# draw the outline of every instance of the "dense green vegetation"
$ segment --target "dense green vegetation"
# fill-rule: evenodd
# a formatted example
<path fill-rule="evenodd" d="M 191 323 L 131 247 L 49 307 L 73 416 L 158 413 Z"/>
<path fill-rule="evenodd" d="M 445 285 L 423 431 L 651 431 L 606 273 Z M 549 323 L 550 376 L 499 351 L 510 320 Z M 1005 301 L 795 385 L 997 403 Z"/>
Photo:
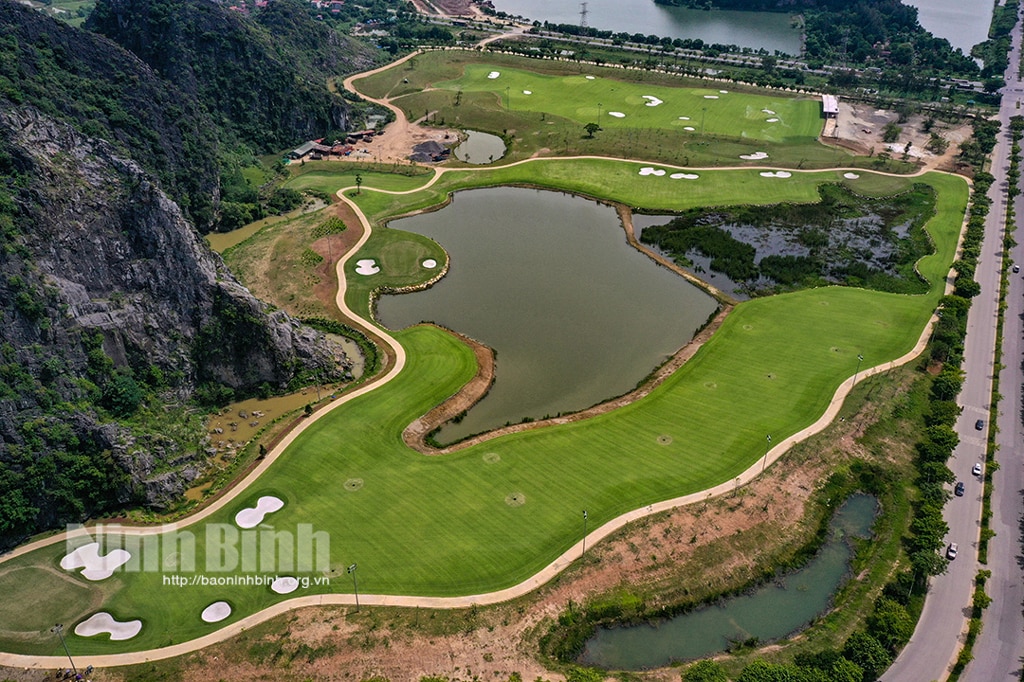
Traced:
<path fill-rule="evenodd" d="M 0 101 L 7 106 L 28 105 L 73 124 L 86 135 L 102 138 L 114 144 L 124 156 L 136 160 L 159 178 L 165 190 L 174 198 L 201 229 L 213 223 L 215 210 L 213 199 L 217 182 L 216 158 L 218 146 L 213 124 L 200 103 L 187 93 L 181 93 L 143 67 L 129 53 L 111 48 L 110 43 L 92 34 L 69 28 L 13 1 L 0 4 L 0 24 L 6 28 L 0 35 Z"/>
<path fill-rule="evenodd" d="M 927 287 L 914 271 L 914 264 L 932 249 L 923 227 L 934 211 L 935 194 L 930 187 L 918 185 L 898 196 L 872 199 L 856 196 L 846 185 L 819 185 L 819 201 L 807 204 L 778 204 L 770 206 L 690 209 L 664 225 L 645 228 L 640 239 L 669 253 L 680 264 L 691 265 L 686 254 L 694 250 L 711 259 L 710 269 L 723 273 L 752 292 L 836 283 L 902 293 L 920 293 Z M 783 237 L 797 254 L 768 254 L 759 259 L 755 244 L 772 235 Z M 730 227 L 753 227 L 757 233 L 741 240 L 730 235 Z"/>
<path fill-rule="evenodd" d="M 838 0 L 798 0 L 781 4 L 776 0 L 654 0 L 659 4 L 705 8 L 717 7 L 722 9 L 799 12 L 805 19 L 805 55 L 811 63 L 878 67 L 891 72 L 891 77 L 903 80 L 908 86 L 915 81 L 922 82 L 932 75 L 945 76 L 955 75 L 970 76 L 977 74 L 977 66 L 959 50 L 954 51 L 947 39 L 937 38 L 921 27 L 917 20 L 917 9 L 896 0 L 870 0 L 854 3 Z"/>

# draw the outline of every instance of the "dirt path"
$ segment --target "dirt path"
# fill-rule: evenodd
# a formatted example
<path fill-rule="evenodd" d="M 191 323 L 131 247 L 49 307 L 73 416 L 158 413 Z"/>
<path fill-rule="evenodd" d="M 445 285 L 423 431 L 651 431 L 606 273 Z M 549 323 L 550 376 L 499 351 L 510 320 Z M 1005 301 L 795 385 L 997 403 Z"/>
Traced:
<path fill-rule="evenodd" d="M 774 445 L 761 462 L 757 462 L 736 478 L 704 491 L 660 502 L 628 512 L 591 531 L 587 536 L 535 575 L 512 587 L 491 593 L 448 598 L 359 594 L 360 604 L 371 605 L 452 609 L 505 602 L 525 595 L 547 584 L 579 557 L 584 543 L 590 548 L 632 522 L 724 495 L 752 482 L 793 445 L 826 428 L 836 416 L 855 379 L 860 380 L 913 360 L 924 350 L 932 326 L 937 318 L 933 317 L 910 352 L 892 362 L 863 370 L 840 384 L 825 411 L 814 423 Z M 338 196 L 363 229 L 359 238 L 337 262 L 336 275 L 339 286 L 334 300 L 341 313 L 370 333 L 386 352 L 390 361 L 379 377 L 340 398 L 301 422 L 289 433 L 233 488 L 209 506 L 182 521 L 159 527 L 131 527 L 107 526 L 105 530 L 132 535 L 150 535 L 183 528 L 202 521 L 231 503 L 262 475 L 303 431 L 329 412 L 395 378 L 407 362 L 405 350 L 393 337 L 375 325 L 361 320 L 346 304 L 344 267 L 370 237 L 372 228 L 365 214 L 344 193 L 356 187 L 347 187 L 338 191 Z M 129 653 L 82 657 L 82 665 L 91 664 L 100 667 L 127 665 L 179 656 L 223 641 L 276 616 L 300 607 L 354 604 L 353 594 L 325 594 L 285 600 L 200 638 L 162 648 Z M 64 659 L 58 656 L 31 656 L 0 652 L 0 665 L 22 668 L 58 668 Z M 86 535 L 88 529 L 68 534 L 58 534 L 20 547 L 0 559 L 0 563 L 39 548 Z M 689 355 L 681 354 L 661 370 L 669 374 L 696 351 L 695 346 Z M 439 168 L 425 186 L 434 185 L 447 169 Z M 528 159 L 515 163 L 542 163 L 551 159 Z M 352 81 L 366 74 L 346 78 L 345 87 L 352 88 Z M 389 193 L 404 195 L 421 189 Z M 647 395 L 641 388 L 633 399 Z M 398 109 L 398 123 L 406 120 Z M 670 169 L 670 164 L 657 164 Z"/>

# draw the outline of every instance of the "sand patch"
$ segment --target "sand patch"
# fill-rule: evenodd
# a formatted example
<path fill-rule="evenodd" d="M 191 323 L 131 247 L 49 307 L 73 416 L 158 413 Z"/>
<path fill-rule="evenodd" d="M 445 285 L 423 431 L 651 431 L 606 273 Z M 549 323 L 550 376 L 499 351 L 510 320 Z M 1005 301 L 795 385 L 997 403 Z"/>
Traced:
<path fill-rule="evenodd" d="M 211 623 L 215 623 L 223 620 L 230 616 L 232 609 L 229 603 L 225 601 L 217 601 L 206 607 L 202 612 L 201 617 L 204 622 Z"/>
<path fill-rule="evenodd" d="M 492 71 L 488 74 L 487 78 L 490 79 L 496 79 L 500 76 L 500 72 L 496 71 Z"/>
<path fill-rule="evenodd" d="M 589 75 L 588 75 L 584 77 L 588 80 L 595 80 L 595 76 Z"/>
<path fill-rule="evenodd" d="M 656 176 L 662 176 L 666 174 L 666 171 L 662 169 L 656 169 L 652 167 L 642 167 L 639 171 L 639 175 L 643 176 L 647 176 L 651 175 Z"/>
<path fill-rule="evenodd" d="M 261 524 L 267 514 L 275 512 L 283 508 L 285 502 L 274 496 L 261 496 L 257 501 L 256 507 L 252 508 L 246 508 L 238 512 L 235 517 L 235 521 L 238 526 L 244 529 L 249 529 Z"/>
<path fill-rule="evenodd" d="M 686 126 L 683 128 L 685 131 L 689 131 L 691 132 L 695 131 L 695 128 L 691 126 Z"/>
<path fill-rule="evenodd" d="M 681 116 L 677 118 L 679 119 L 677 120 L 687 121 L 691 120 L 690 117 L 685 116 Z"/>
<path fill-rule="evenodd" d="M 299 585 L 297 578 L 289 576 L 276 578 L 271 584 L 271 590 L 279 594 L 288 594 L 295 591 Z"/>
<path fill-rule="evenodd" d="M 142 625 L 141 620 L 134 620 L 123 622 L 116 621 L 108 612 L 99 612 L 78 624 L 74 630 L 75 634 L 84 637 L 88 637 L 106 633 L 110 634 L 110 639 L 116 641 L 131 639 L 140 632 Z"/>
<path fill-rule="evenodd" d="M 719 99 L 719 96 L 717 95 L 704 95 L 703 97 L 706 99 Z"/>
<path fill-rule="evenodd" d="M 772 123 L 780 121 L 779 120 L 779 119 L 774 117 L 772 118 L 770 118 L 766 119 L 766 122 Z"/>
<path fill-rule="evenodd" d="M 776 113 L 775 111 L 765 108 L 761 110 L 763 114 L 764 113 L 770 115 L 775 115 Z"/>
<path fill-rule="evenodd" d="M 770 156 L 764 152 L 759 151 L 751 154 L 740 155 L 739 159 L 740 158 L 746 160 L 762 160 L 767 158 Z"/>
<path fill-rule="evenodd" d="M 645 106 L 654 107 L 663 104 L 663 100 L 657 97 L 648 95 L 643 95 L 642 98 L 648 100 Z"/>
<path fill-rule="evenodd" d="M 728 94 L 728 91 L 726 90 L 719 90 L 719 93 L 724 94 Z"/>
<path fill-rule="evenodd" d="M 610 111 L 609 110 L 608 115 L 616 118 L 624 118 L 625 116 L 626 115 L 622 112 L 614 111 Z"/>
<path fill-rule="evenodd" d="M 429 269 L 434 269 L 437 265 L 437 261 L 433 259 L 427 259 L 422 262 L 422 267 Z"/>
<path fill-rule="evenodd" d="M 787 171 L 777 171 L 775 172 L 761 172 L 760 175 L 767 178 L 789 178 L 793 175 Z"/>
<path fill-rule="evenodd" d="M 859 179 L 859 174 L 851 172 L 846 172 L 848 173 L 844 173 L 843 177 L 846 179 L 851 180 Z"/>
<path fill-rule="evenodd" d="M 130 553 L 122 549 L 115 549 L 102 557 L 99 553 L 99 543 L 93 542 L 79 547 L 61 559 L 60 564 L 61 568 L 69 571 L 78 568 L 84 568 L 80 574 L 89 580 L 96 581 L 105 579 L 111 576 L 115 570 L 129 561 L 131 557 Z"/>
<path fill-rule="evenodd" d="M 695 174 L 687 173 L 675 173 L 670 175 L 670 178 L 675 179 L 679 179 L 694 180 L 699 178 L 699 175 Z"/>
<path fill-rule="evenodd" d="M 363 275 L 372 275 L 380 272 L 380 268 L 376 264 L 374 259 L 362 259 L 357 261 L 356 273 Z"/>
<path fill-rule="evenodd" d="M 524 90 L 521 92 L 525 95 L 531 95 L 533 94 L 532 91 L 528 90 Z"/>

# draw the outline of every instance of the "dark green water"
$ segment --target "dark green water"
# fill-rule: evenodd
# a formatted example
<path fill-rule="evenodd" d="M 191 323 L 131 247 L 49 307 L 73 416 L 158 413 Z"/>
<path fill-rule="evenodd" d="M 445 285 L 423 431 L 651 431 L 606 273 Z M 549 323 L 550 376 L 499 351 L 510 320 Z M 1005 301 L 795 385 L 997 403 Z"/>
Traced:
<path fill-rule="evenodd" d="M 521 420 L 577 411 L 628 391 L 687 342 L 718 306 L 710 296 L 628 245 L 615 209 L 589 200 L 555 192 L 505 187 L 457 193 L 452 204 L 442 210 L 392 222 L 390 226 L 435 238 L 450 254 L 450 272 L 431 289 L 410 294 L 383 296 L 378 303 L 378 319 L 386 326 L 396 330 L 423 321 L 433 321 L 481 341 L 497 351 L 496 380 L 489 394 L 460 423 L 443 428 L 438 439 L 445 443 Z"/>
<path fill-rule="evenodd" d="M 763 642 L 779 639 L 803 628 L 828 609 L 834 594 L 848 574 L 852 551 L 848 541 L 850 537 L 868 537 L 877 509 L 876 498 L 866 495 L 853 495 L 837 510 L 830 526 L 832 536 L 805 567 L 749 594 L 724 600 L 721 604 L 707 607 L 657 624 L 599 630 L 587 643 L 580 662 L 617 670 L 638 670 L 665 666 L 675 661 L 697 659 L 723 651 L 734 641 L 742 641 L 754 637 Z"/>
<path fill-rule="evenodd" d="M 453 150 L 454 155 L 460 160 L 474 164 L 487 164 L 499 159 L 506 153 L 506 147 L 504 141 L 498 136 L 483 132 L 468 130 L 466 139 Z"/>

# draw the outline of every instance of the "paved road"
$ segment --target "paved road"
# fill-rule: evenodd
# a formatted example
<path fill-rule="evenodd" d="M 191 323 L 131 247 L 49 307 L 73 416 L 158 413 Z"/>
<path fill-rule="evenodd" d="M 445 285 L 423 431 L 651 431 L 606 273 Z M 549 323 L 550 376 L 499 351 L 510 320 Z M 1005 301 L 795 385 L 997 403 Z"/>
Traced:
<path fill-rule="evenodd" d="M 959 481 L 965 482 L 967 489 L 964 497 L 954 497 L 946 507 L 944 516 L 950 528 L 946 542 L 956 542 L 960 548 L 959 557 L 950 563 L 948 572 L 933 579 L 921 618 L 909 643 L 881 680 L 888 682 L 942 680 L 946 678 L 959 651 L 969 616 L 974 577 L 979 567 L 977 558 L 983 479 L 970 473 L 974 463 L 984 461 L 993 375 L 993 364 L 998 306 L 999 276 L 1002 265 L 1001 235 L 1005 217 L 1005 185 L 1010 146 L 1006 123 L 1016 113 L 1016 97 L 1006 96 L 1000 114 L 1004 126 L 992 155 L 992 173 L 996 179 L 989 194 L 992 205 L 986 224 L 986 232 L 976 277 L 981 286 L 981 294 L 975 298 L 969 314 L 964 364 L 966 379 L 959 399 L 963 412 L 956 426 L 961 442 L 948 464 Z M 968 678 L 977 682 L 1016 679 L 1008 676 L 1010 669 L 997 662 L 997 650 L 1003 650 L 1001 642 L 990 643 L 986 639 L 984 655 L 980 650 L 976 655 L 979 662 Z M 1012 571 L 1019 583 L 1020 572 L 1015 563 L 1012 567 L 999 565 L 999 574 L 1005 577 Z M 1020 26 L 1016 30 L 1011 64 L 1016 64 L 1020 41 Z M 1010 658 L 1017 656 L 1014 669 L 1019 668 L 1020 649 L 1018 644 Z M 1019 393 L 1019 388 L 1003 389 L 1003 394 Z M 974 426 L 980 418 L 986 428 L 980 431 Z M 996 558 L 990 555 L 990 568 L 996 568 Z M 1020 599 L 1013 610 L 1020 616 Z"/>
<path fill-rule="evenodd" d="M 994 599 L 983 617 L 983 629 L 974 647 L 974 659 L 968 666 L 962 679 L 966 682 L 1007 682 L 1020 680 L 1024 653 L 1024 558 L 1020 520 L 1024 515 L 1024 467 L 1021 462 L 1024 451 L 1024 425 L 1022 421 L 1022 387 L 1024 383 L 1024 272 L 1010 276 L 1004 332 L 1002 363 L 1006 366 L 1000 371 L 1000 392 L 1003 396 L 999 412 L 996 457 L 1000 467 L 994 478 L 992 529 L 997 533 L 989 544 L 988 569 L 993 572 L 985 591 Z M 1021 28 L 1019 24 L 1014 37 L 1006 79 L 1001 117 L 1004 127 L 1011 116 L 1024 113 L 1017 105 L 1024 97 L 1024 84 L 1019 77 L 1017 68 L 1021 51 Z M 1024 246 L 1016 246 L 1006 255 L 1017 263 L 1024 263 Z M 1024 197 L 1018 197 L 1015 203 L 1016 215 L 1024 217 Z"/>

